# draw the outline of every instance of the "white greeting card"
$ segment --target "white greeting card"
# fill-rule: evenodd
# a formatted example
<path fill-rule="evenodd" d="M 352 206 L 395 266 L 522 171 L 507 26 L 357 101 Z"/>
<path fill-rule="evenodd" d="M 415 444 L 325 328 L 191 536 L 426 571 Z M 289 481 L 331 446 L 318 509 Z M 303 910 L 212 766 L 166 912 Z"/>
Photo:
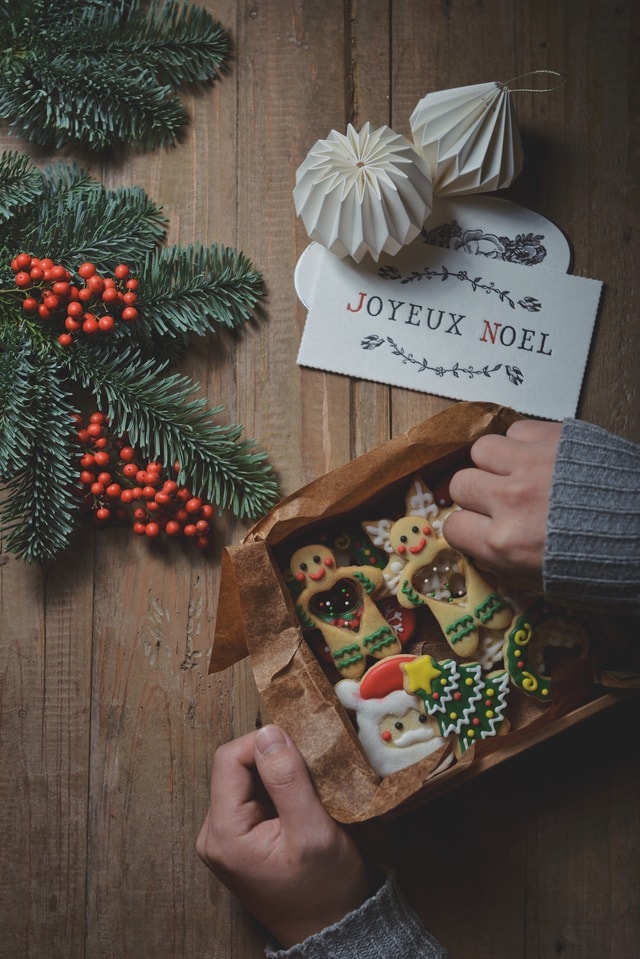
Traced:
<path fill-rule="evenodd" d="M 297 361 L 305 366 L 461 400 L 483 400 L 506 404 L 525 414 L 552 419 L 575 415 L 602 286 L 599 281 L 450 249 L 415 242 L 395 257 L 384 256 L 376 263 L 341 260 L 321 247 L 315 256 L 315 281 L 310 295 L 309 310 Z"/>

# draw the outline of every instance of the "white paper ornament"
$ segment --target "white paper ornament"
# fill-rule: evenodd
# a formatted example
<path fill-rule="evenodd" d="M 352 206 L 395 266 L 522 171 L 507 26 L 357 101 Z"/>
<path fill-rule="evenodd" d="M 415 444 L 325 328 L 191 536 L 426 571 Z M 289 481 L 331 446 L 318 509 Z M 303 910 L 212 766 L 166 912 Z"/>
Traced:
<path fill-rule="evenodd" d="M 431 171 L 434 194 L 441 196 L 488 192 L 508 186 L 523 168 L 523 150 L 508 85 L 491 82 L 428 93 L 418 104 L 409 118 L 415 145 L 422 153 Z"/>
<path fill-rule="evenodd" d="M 317 141 L 297 171 L 293 194 L 297 214 L 301 218 L 309 236 L 341 258 L 349 256 L 359 263 L 368 252 L 376 262 L 382 253 L 395 254 L 418 235 L 431 209 L 432 187 L 428 166 L 412 143 L 386 126 L 373 130 L 367 121 L 359 132 L 350 124 L 345 135 L 333 130 L 326 139 Z"/>

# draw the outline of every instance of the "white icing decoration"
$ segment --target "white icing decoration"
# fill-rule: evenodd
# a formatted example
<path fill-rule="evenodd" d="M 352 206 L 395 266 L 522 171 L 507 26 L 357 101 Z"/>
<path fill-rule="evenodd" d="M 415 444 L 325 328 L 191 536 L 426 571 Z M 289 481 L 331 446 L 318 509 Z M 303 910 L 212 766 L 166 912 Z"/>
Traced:
<path fill-rule="evenodd" d="M 360 695 L 360 685 L 358 681 L 345 679 L 336 684 L 335 691 L 342 705 L 356 713 L 359 738 L 366 756 L 375 771 L 381 778 L 419 761 L 443 746 L 446 742 L 438 734 L 434 723 L 430 720 L 398 733 L 393 741 L 385 742 L 381 737 L 381 723 L 388 719 L 415 723 L 422 712 L 419 698 L 402 690 L 394 690 L 386 696 L 376 699 L 363 699 Z M 443 768 L 444 762 L 438 768 Z"/>
<path fill-rule="evenodd" d="M 416 478 L 406 497 L 407 515 L 417 515 L 425 518 L 429 516 L 436 516 L 439 510 L 432 493 L 424 484 L 420 478 Z"/>
<path fill-rule="evenodd" d="M 371 540 L 374 545 L 381 548 L 387 552 L 392 553 L 392 548 L 389 539 L 389 532 L 393 524 L 391 520 L 387 519 L 381 519 L 381 520 L 362 523 L 363 528 Z"/>

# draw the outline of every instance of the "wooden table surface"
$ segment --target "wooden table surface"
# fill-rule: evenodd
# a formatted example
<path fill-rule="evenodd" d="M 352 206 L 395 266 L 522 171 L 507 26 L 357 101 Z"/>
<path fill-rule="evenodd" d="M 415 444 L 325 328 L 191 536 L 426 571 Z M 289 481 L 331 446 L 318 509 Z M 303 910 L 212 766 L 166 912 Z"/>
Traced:
<path fill-rule="evenodd" d="M 231 32 L 236 50 L 229 72 L 209 90 L 186 97 L 192 121 L 180 147 L 146 154 L 130 151 L 90 169 L 109 186 L 139 185 L 164 206 L 171 222 L 170 242 L 221 242 L 242 249 L 265 276 L 266 307 L 239 336 L 220 336 L 184 361 L 183 369 L 200 380 L 211 402 L 226 404 L 225 422 L 237 422 L 268 451 L 286 494 L 449 405 L 446 399 L 298 368 L 296 355 L 305 316 L 293 286 L 293 269 L 308 240 L 291 202 L 295 171 L 316 139 L 368 120 L 407 134 L 410 111 L 426 92 L 549 69 L 566 73 L 566 85 L 555 93 L 515 93 L 527 167 L 507 195 L 558 223 L 574 245 L 573 273 L 603 280 L 605 287 L 579 410 L 582 417 L 638 441 L 638 316 L 640 312 L 640 148 L 638 6 L 631 0 L 236 0 L 202 0 Z M 206 809 L 211 755 L 217 744 L 250 730 L 263 715 L 247 662 L 208 677 L 207 664 L 215 620 L 220 548 L 239 539 L 246 527 L 224 518 L 219 524 L 215 555 L 205 558 L 178 550 L 166 560 L 128 532 L 89 534 L 49 570 L 26 566 L 7 553 L 0 555 L 1 740 L 0 955 L 5 959 L 254 959 L 262 954 L 262 934 L 198 861 L 193 845 Z M 392 824 L 400 882 L 430 928 L 450 950 L 451 959 L 527 959 L 562 956 L 578 959 L 632 959 L 640 948 L 640 824 L 639 703 L 634 699 Z M 2 129 L 1 147 L 30 151 Z"/>

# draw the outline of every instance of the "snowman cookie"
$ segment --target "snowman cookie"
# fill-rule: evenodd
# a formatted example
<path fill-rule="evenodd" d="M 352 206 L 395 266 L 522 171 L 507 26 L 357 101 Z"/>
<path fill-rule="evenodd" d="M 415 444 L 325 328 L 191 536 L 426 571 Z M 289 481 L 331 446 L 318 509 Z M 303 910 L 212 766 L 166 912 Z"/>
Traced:
<path fill-rule="evenodd" d="M 330 651 L 333 662 L 343 677 L 358 678 L 365 672 L 368 656 L 378 659 L 401 652 L 401 644 L 392 627 L 376 605 L 372 597 L 384 584 L 383 572 L 377 567 L 338 566 L 333 552 L 326 546 L 315 544 L 299 548 L 290 559 L 290 572 L 302 588 L 296 600 L 296 608 L 305 629 L 318 629 L 322 634 Z"/>

